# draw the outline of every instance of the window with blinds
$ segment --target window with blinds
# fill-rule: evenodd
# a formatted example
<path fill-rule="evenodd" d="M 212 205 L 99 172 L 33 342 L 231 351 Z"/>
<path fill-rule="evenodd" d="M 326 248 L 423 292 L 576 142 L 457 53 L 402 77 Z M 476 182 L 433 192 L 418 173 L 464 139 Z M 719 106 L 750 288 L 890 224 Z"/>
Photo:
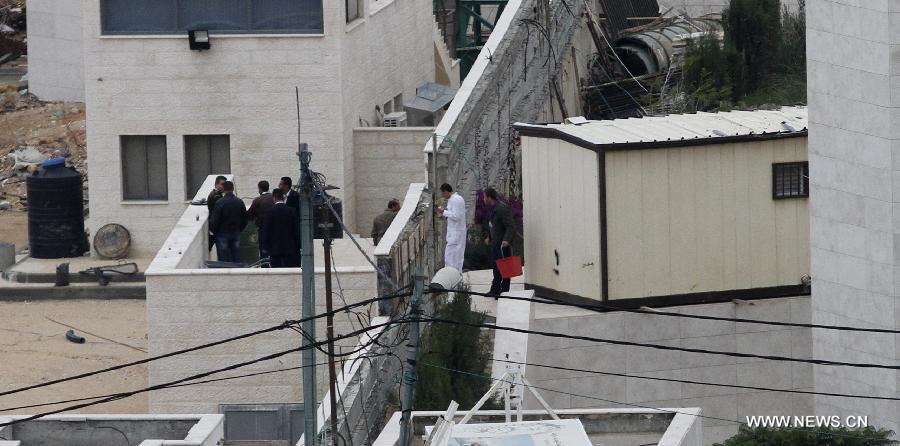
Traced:
<path fill-rule="evenodd" d="M 773 198 L 778 199 L 804 197 L 809 197 L 809 181 L 808 162 L 790 162 L 786 163 L 773 163 Z"/>
<path fill-rule="evenodd" d="M 180 34 L 193 29 L 209 30 L 213 33 L 243 33 L 254 34 L 281 33 L 320 34 L 324 31 L 322 0 L 101 0 L 102 34 Z"/>
<path fill-rule="evenodd" d="M 189 200 L 193 198 L 202 184 L 209 175 L 230 174 L 230 135 L 191 135 L 184 138 L 186 185 L 186 199 Z"/>
<path fill-rule="evenodd" d="M 165 136 L 120 136 L 122 172 L 123 194 L 123 200 L 168 200 L 167 179 L 167 165 L 166 140 Z"/>

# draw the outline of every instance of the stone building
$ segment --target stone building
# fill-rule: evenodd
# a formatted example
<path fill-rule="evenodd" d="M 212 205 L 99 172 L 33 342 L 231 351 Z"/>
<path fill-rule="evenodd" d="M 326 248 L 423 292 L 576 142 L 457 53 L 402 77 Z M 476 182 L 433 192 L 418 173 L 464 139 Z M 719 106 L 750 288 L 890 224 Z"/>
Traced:
<path fill-rule="evenodd" d="M 327 176 L 328 182 L 341 188 L 335 194 L 344 200 L 344 218 L 351 228 L 357 228 L 357 188 L 358 168 L 354 154 L 354 128 L 378 124 L 383 113 L 399 109 L 416 94 L 416 87 L 435 78 L 434 22 L 430 3 L 412 0 L 365 0 L 285 2 L 281 0 L 191 3 L 172 2 L 164 8 L 150 1 L 84 0 L 84 50 L 90 196 L 90 224 L 92 231 L 108 223 L 120 223 L 130 230 L 135 255 L 155 253 L 208 174 L 233 173 L 238 196 L 254 197 L 258 180 L 266 179 L 275 185 L 282 176 L 298 177 L 297 141 L 309 143 L 314 168 Z M 191 49 L 187 30 L 208 31 L 209 49 Z M 299 131 L 295 89 L 299 90 Z M 400 194 L 412 178 L 405 178 Z M 359 222 L 362 233 L 369 222 Z"/>

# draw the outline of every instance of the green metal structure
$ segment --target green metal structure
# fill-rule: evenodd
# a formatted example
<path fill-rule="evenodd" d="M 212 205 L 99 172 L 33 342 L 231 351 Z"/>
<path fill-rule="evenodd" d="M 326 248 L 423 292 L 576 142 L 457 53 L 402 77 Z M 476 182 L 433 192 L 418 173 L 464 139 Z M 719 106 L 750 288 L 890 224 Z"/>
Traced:
<path fill-rule="evenodd" d="M 497 21 L 503 12 L 508 0 L 456 0 L 456 23 L 457 27 L 455 47 L 456 51 L 456 56 L 460 61 L 461 75 L 462 79 L 467 75 L 481 50 L 489 34 L 484 33 L 485 28 L 493 31 Z M 497 5 L 497 13 L 492 21 L 482 15 L 482 7 L 487 5 Z"/>

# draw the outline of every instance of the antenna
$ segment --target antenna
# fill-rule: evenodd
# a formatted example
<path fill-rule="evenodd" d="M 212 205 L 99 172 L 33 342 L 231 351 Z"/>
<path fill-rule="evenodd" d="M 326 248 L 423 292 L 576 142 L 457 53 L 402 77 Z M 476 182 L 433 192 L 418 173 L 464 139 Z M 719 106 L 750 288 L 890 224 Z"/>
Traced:
<path fill-rule="evenodd" d="M 300 124 L 301 120 L 300 111 L 299 90 L 299 86 L 295 86 L 296 103 L 297 113 L 297 124 L 298 144 L 300 141 L 301 134 L 300 129 Z"/>

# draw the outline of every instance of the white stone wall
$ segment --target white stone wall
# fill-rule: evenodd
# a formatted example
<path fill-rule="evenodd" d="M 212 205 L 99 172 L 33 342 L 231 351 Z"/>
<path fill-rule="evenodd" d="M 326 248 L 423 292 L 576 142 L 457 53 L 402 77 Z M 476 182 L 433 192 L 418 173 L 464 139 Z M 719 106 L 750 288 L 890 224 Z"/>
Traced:
<path fill-rule="evenodd" d="M 327 176 L 328 182 L 342 188 L 335 194 L 344 198 L 345 219 L 352 229 L 355 225 L 355 191 L 352 149 L 352 131 L 362 117 L 371 121 L 375 104 L 386 100 L 382 96 L 401 92 L 411 98 L 416 85 L 434 78 L 434 61 L 431 49 L 431 5 L 415 0 L 395 0 L 375 15 L 350 26 L 345 24 L 343 2 L 324 2 L 325 36 L 211 36 L 211 51 L 189 51 L 186 36 L 100 36 L 99 0 L 85 0 L 85 29 L 86 95 L 92 231 L 109 222 L 121 223 L 131 231 L 134 249 L 138 255 L 156 252 L 185 206 L 185 197 L 194 191 L 185 191 L 183 136 L 195 134 L 231 134 L 231 168 L 239 197 L 253 197 L 257 180 L 266 179 L 275 184 L 281 176 L 298 177 L 299 163 L 296 155 L 298 139 L 294 86 L 299 87 L 302 119 L 299 139 L 308 143 L 313 156 L 313 168 Z M 167 135 L 168 201 L 123 203 L 119 136 L 128 134 Z"/>
<path fill-rule="evenodd" d="M 896 329 L 900 320 L 900 308 L 897 304 L 900 260 L 897 244 L 900 240 L 900 175 L 900 134 L 897 130 L 898 106 L 897 85 L 900 78 L 897 50 L 900 46 L 899 15 L 894 2 L 850 2 L 818 0 L 807 3 L 807 55 L 810 132 L 809 141 L 811 197 L 811 257 L 813 284 L 812 317 L 815 323 Z M 895 364 L 900 346 L 893 335 L 816 330 L 813 334 L 813 353 L 816 358 L 855 362 Z M 898 375 L 892 371 L 838 367 L 815 366 L 815 390 L 881 396 L 898 396 Z M 816 397 L 816 413 L 822 415 L 868 415 L 870 424 L 896 431 L 900 428 L 900 412 L 895 402 L 827 397 Z"/>
<path fill-rule="evenodd" d="M 358 212 L 359 232 L 365 237 L 369 236 L 374 218 L 386 209 L 387 203 L 392 197 L 402 201 L 411 183 L 423 183 L 427 181 L 427 175 L 422 146 L 432 135 L 433 128 L 376 128 L 368 127 L 354 129 L 353 136 L 354 147 L 353 152 L 354 158 L 356 190 L 356 207 Z"/>
<path fill-rule="evenodd" d="M 784 389 L 812 390 L 812 366 L 804 364 L 671 351 L 529 335 L 528 346 L 528 362 L 588 370 L 643 376 Z M 809 329 L 701 320 L 621 312 L 600 314 L 570 307 L 535 305 L 530 328 L 535 330 L 692 348 L 804 358 L 812 357 L 811 334 Z M 541 390 L 542 395 L 553 408 L 635 407 L 613 403 L 618 402 L 647 407 L 700 407 L 704 416 L 743 421 L 747 415 L 806 415 L 812 413 L 813 401 L 810 396 L 658 381 L 557 370 L 528 366 L 525 374 L 535 386 L 576 394 L 583 397 Z M 810 299 L 806 297 L 754 300 L 749 303 L 724 303 L 665 308 L 680 313 L 801 323 L 810 322 Z M 737 432 L 737 424 L 709 418 L 703 420 L 704 444 L 723 440 Z M 533 400 L 528 402 L 528 409 L 539 408 Z"/>
<path fill-rule="evenodd" d="M 84 70 L 84 42 L 82 2 L 78 0 L 29 0 L 27 5 L 28 49 L 28 69 L 29 91 L 42 100 L 51 101 L 85 101 Z"/>
<path fill-rule="evenodd" d="M 427 1 L 415 0 L 381 0 L 377 2 L 365 0 L 363 18 L 346 25 L 341 50 L 343 105 L 343 116 L 346 124 L 343 129 L 344 149 L 344 193 L 350 203 L 358 203 L 355 195 L 360 178 L 354 165 L 354 128 L 362 125 L 361 119 L 374 125 L 381 125 L 375 121 L 375 107 L 393 99 L 397 94 L 402 94 L 404 103 L 415 98 L 416 87 L 427 81 L 435 81 L 435 63 L 433 37 L 433 5 Z M 371 219 L 356 216 L 356 211 L 367 212 L 368 206 L 361 208 L 357 205 L 345 212 L 345 217 L 354 224 L 360 234 L 367 234 L 371 227 Z M 397 174 L 404 176 L 418 176 L 419 170 L 398 170 Z M 408 180 L 400 192 L 404 191 L 410 182 L 424 180 Z M 400 160 L 399 165 L 406 164 Z"/>
<path fill-rule="evenodd" d="M 277 325 L 288 319 L 301 319 L 301 291 L 299 270 L 284 271 L 238 270 L 198 270 L 207 273 L 147 275 L 147 310 L 149 355 L 157 355 Z M 228 381 L 152 392 L 149 397 L 151 413 L 217 413 L 219 403 L 269 403 L 302 402 L 302 370 L 290 371 Z M 298 347 L 301 341 L 300 335 L 292 330 L 282 330 L 151 363 L 149 367 L 150 386 Z M 375 274 L 372 270 L 355 272 L 338 269 L 344 298 L 349 304 L 376 296 Z M 244 374 L 299 366 L 301 354 L 298 352 L 240 369 L 230 374 Z M 345 335 L 362 328 L 355 316 L 342 313 L 335 316 L 335 336 Z M 316 272 L 316 315 L 325 312 L 324 287 L 324 272 Z M 324 395 L 327 388 L 327 366 L 317 367 L 319 395 Z M 317 321 L 317 340 L 325 339 L 325 318 Z M 337 342 L 348 353 L 358 341 L 354 338 Z M 317 363 L 327 362 L 325 355 L 316 353 Z M 344 305 L 340 297 L 335 295 L 335 308 Z M 364 307 L 356 310 L 365 313 L 368 309 Z M 377 314 L 377 309 L 371 307 L 372 314 Z"/>

